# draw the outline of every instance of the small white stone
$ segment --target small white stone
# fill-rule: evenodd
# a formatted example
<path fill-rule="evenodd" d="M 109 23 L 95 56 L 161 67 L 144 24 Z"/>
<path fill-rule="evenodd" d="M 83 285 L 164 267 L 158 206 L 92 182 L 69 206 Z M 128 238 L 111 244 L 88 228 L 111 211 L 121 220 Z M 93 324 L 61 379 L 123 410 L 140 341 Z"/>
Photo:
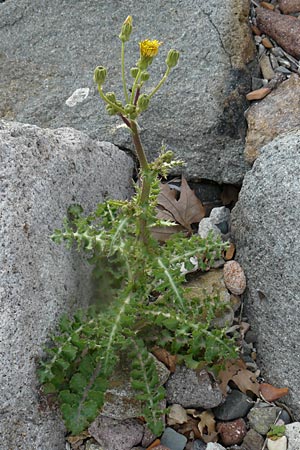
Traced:
<path fill-rule="evenodd" d="M 287 450 L 287 440 L 286 436 L 283 436 L 276 440 L 267 439 L 267 446 L 268 450 Z M 290 445 L 289 448 L 290 450 Z"/>
<path fill-rule="evenodd" d="M 210 218 L 203 218 L 200 222 L 199 224 L 198 233 L 202 238 L 206 238 L 211 230 L 213 233 L 216 237 L 221 235 L 221 233 L 220 229 L 211 222 Z"/>
<path fill-rule="evenodd" d="M 229 223 L 230 221 L 230 210 L 224 206 L 220 207 L 217 207 L 212 209 L 209 217 L 212 223 L 214 224 L 218 224 L 225 221 Z"/>
<path fill-rule="evenodd" d="M 74 107 L 77 103 L 80 103 L 86 99 L 89 94 L 89 88 L 80 88 L 76 90 L 75 90 L 71 96 L 65 101 L 66 105 L 70 107 Z"/>

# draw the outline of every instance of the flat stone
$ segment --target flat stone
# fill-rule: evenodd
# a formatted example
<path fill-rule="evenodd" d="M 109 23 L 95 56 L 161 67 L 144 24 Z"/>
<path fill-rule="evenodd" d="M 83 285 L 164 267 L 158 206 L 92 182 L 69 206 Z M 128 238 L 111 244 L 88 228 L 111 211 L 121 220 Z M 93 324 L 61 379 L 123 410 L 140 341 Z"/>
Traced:
<path fill-rule="evenodd" d="M 289 406 L 297 419 L 300 415 L 300 403 L 299 352 L 298 348 L 300 321 L 300 297 L 299 284 L 300 262 L 299 218 L 300 192 L 299 176 L 300 170 L 300 131 L 295 130 L 275 139 L 263 149 L 251 172 L 246 175 L 238 202 L 232 212 L 232 233 L 237 248 L 236 259 L 242 266 L 247 277 L 247 289 L 244 295 L 244 310 L 253 331 L 257 337 L 257 363 L 266 381 L 274 386 L 289 387 L 289 394 L 280 400 Z M 274 330 L 281 331 L 274 334 Z"/>
<path fill-rule="evenodd" d="M 296 422 L 286 425 L 285 434 L 288 440 L 288 450 L 299 450 L 300 446 L 300 422 Z"/>
<path fill-rule="evenodd" d="M 257 25 L 262 32 L 265 33 L 276 41 L 278 45 L 282 47 L 287 52 L 299 60 L 300 56 L 300 23 L 296 17 L 283 15 L 263 8 L 256 8 L 256 15 Z"/>
<path fill-rule="evenodd" d="M 271 425 L 275 422 L 278 412 L 277 407 L 265 407 L 261 408 L 255 407 L 252 408 L 247 417 L 249 422 L 250 427 L 254 429 L 257 432 L 262 435 L 266 435 L 269 430 Z"/>
<path fill-rule="evenodd" d="M 129 419 L 122 421 L 120 421 L 102 416 L 97 418 L 91 425 L 89 428 L 89 432 L 94 439 L 99 443 L 103 450 L 130 450 L 141 442 L 143 436 L 144 428 L 142 424 L 137 420 L 133 419 Z"/>
<path fill-rule="evenodd" d="M 268 450 L 287 450 L 287 440 L 286 436 L 283 436 L 278 439 L 275 440 L 267 439 L 267 446 Z"/>
<path fill-rule="evenodd" d="M 200 222 L 198 228 L 198 233 L 200 237 L 205 238 L 209 235 L 209 233 L 213 232 L 214 237 L 216 238 L 221 235 L 221 230 L 215 225 L 211 222 L 210 218 L 206 218 L 205 216 Z"/>
<path fill-rule="evenodd" d="M 215 408 L 213 412 L 215 416 L 218 420 L 234 420 L 234 419 L 246 416 L 252 407 L 254 403 L 250 397 L 243 393 L 237 390 L 232 390 L 227 396 L 224 403 Z"/>
<path fill-rule="evenodd" d="M 185 408 L 199 408 L 210 409 L 220 404 L 223 398 L 222 393 L 217 383 L 212 382 L 208 374 L 205 370 L 195 371 L 184 366 L 177 366 L 175 373 L 171 375 L 166 385 L 166 399 L 169 404 L 179 404 Z"/>
<path fill-rule="evenodd" d="M 250 429 L 247 433 L 243 441 L 243 449 L 246 450 L 257 450 L 262 448 L 264 443 L 264 438 L 258 433 L 253 429 Z"/>
<path fill-rule="evenodd" d="M 279 5 L 280 9 L 284 14 L 288 14 L 295 13 L 300 11 L 300 0 L 279 0 Z"/>
<path fill-rule="evenodd" d="M 168 13 L 168 21 L 161 13 L 162 3 L 157 0 L 150 3 L 146 0 L 119 2 L 117 12 L 114 3 L 101 0 L 91 0 L 70 5 L 69 0 L 44 0 L 42 9 L 32 0 L 10 0 L 1 4 L 0 24 L 1 60 L 0 89 L 0 117 L 52 128 L 67 126 L 82 130 L 94 138 L 112 142 L 116 145 L 133 150 L 131 134 L 121 126 L 120 118 L 107 116 L 104 103 L 100 99 L 92 78 L 94 69 L 98 64 L 108 67 L 108 79 L 104 86 L 104 91 L 114 91 L 123 99 L 120 69 L 120 41 L 118 37 L 123 20 L 132 12 L 134 21 L 131 39 L 126 48 L 126 68 L 134 67 L 139 55 L 138 42 L 150 35 L 164 43 L 149 70 L 148 91 L 157 84 L 165 70 L 165 61 L 168 50 L 173 47 L 180 51 L 180 61 L 161 90 L 154 96 L 150 108 L 139 120 L 142 141 L 148 154 L 158 154 L 163 141 L 187 162 L 185 172 L 188 179 L 205 179 L 234 184 L 240 183 L 247 168 L 243 156 L 243 147 L 246 130 L 244 111 L 248 106 L 244 95 L 251 90 L 251 76 L 256 74 L 255 63 L 248 65 L 256 56 L 255 47 L 248 22 L 249 10 L 249 0 L 219 0 L 197 3 L 187 0 L 179 6 L 172 0 L 166 0 L 163 7 Z M 70 108 L 66 102 L 76 90 L 90 88 L 86 99 Z"/>
<path fill-rule="evenodd" d="M 245 153 L 245 157 L 249 163 L 253 163 L 260 153 L 261 148 L 266 144 L 270 142 L 276 137 L 281 134 L 300 127 L 300 105 L 298 101 L 298 96 L 300 96 L 300 77 L 294 73 L 290 78 L 282 83 L 274 90 L 261 102 L 253 104 L 246 112 L 246 117 L 248 125 L 248 130 L 246 140 Z"/>
<path fill-rule="evenodd" d="M 187 438 L 183 435 L 179 433 L 177 433 L 174 429 L 167 427 L 164 432 L 160 439 L 162 445 L 170 449 L 171 450 L 182 450 L 184 449 L 187 442 Z"/>
<path fill-rule="evenodd" d="M 137 392 L 131 387 L 130 376 L 131 366 L 124 354 L 118 366 L 112 375 L 110 382 L 110 385 L 105 395 L 105 403 L 102 408 L 100 415 L 113 418 L 113 419 L 122 420 L 130 418 L 134 418 L 142 416 L 143 403 L 139 400 L 136 399 Z M 170 373 L 166 366 L 154 357 L 153 356 L 159 379 L 160 385 L 165 384 L 169 377 Z M 166 405 L 161 405 L 163 409 Z"/>
<path fill-rule="evenodd" d="M 265 54 L 261 56 L 261 57 L 259 60 L 262 73 L 264 79 L 271 80 L 275 75 L 275 73 L 272 67 L 270 59 L 268 55 Z"/>
<path fill-rule="evenodd" d="M 83 133 L 69 128 L 52 130 L 11 122 L 0 121 L 0 190 L 1 194 L 0 209 L 0 257 L 1 297 L 0 356 L 1 402 L 2 414 L 0 424 L 1 447 L 7 449 L 36 449 L 51 450 L 65 448 L 65 429 L 58 415 L 39 402 L 38 383 L 36 376 L 37 361 L 42 355 L 42 349 L 55 329 L 62 314 L 87 305 L 92 296 L 91 269 L 85 258 L 76 251 L 70 251 L 52 242 L 50 236 L 56 228 L 60 228 L 70 204 L 79 203 L 90 213 L 105 196 L 124 198 L 130 195 L 133 164 L 130 158 L 110 143 L 94 141 Z"/>

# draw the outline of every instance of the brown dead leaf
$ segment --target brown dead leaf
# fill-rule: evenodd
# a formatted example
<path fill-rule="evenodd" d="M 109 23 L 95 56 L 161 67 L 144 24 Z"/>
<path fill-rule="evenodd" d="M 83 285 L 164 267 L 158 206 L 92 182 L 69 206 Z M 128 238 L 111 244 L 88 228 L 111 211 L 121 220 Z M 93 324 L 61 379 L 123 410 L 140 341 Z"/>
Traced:
<path fill-rule="evenodd" d="M 175 226 L 170 226 L 152 227 L 151 230 L 152 237 L 158 241 L 162 242 L 166 242 L 174 233 L 185 232 L 186 232 L 185 228 L 180 225 L 173 225 Z"/>
<path fill-rule="evenodd" d="M 219 386 L 225 396 L 226 394 L 226 389 L 229 382 L 232 381 L 237 387 L 240 391 L 246 394 L 250 391 L 259 397 L 259 384 L 255 374 L 246 368 L 244 361 L 240 359 L 235 361 L 227 361 L 224 370 L 220 372 L 218 377 L 221 382 Z"/>
<path fill-rule="evenodd" d="M 177 431 L 181 434 L 185 435 L 188 439 L 200 439 L 201 435 L 200 431 L 198 427 L 198 420 L 193 418 L 189 417 L 188 421 L 185 423 L 181 425 L 175 427 Z"/>
<path fill-rule="evenodd" d="M 171 354 L 166 350 L 160 347 L 156 346 L 151 350 L 151 351 L 156 358 L 164 364 L 165 364 L 168 369 L 169 369 L 171 373 L 174 373 L 176 368 L 177 359 L 177 355 L 173 355 Z"/>
<path fill-rule="evenodd" d="M 285 387 L 283 388 L 277 388 L 274 386 L 270 384 L 266 383 L 262 383 L 261 385 L 260 383 L 260 392 L 263 398 L 264 399 L 269 402 L 273 402 L 286 395 L 289 393 L 289 388 Z"/>
<path fill-rule="evenodd" d="M 161 184 L 161 190 L 158 196 L 158 206 L 159 210 L 158 214 L 161 219 L 172 220 L 178 223 L 190 232 L 192 231 L 191 226 L 192 223 L 198 223 L 205 215 L 205 209 L 200 201 L 188 184 L 185 178 L 182 178 L 180 196 L 178 200 L 176 198 L 176 192 L 170 188 L 168 184 Z"/>
<path fill-rule="evenodd" d="M 78 444 L 82 444 L 84 440 L 92 436 L 90 434 L 88 431 L 84 431 L 78 435 L 72 436 L 68 436 L 67 439 L 68 442 L 73 445 Z"/>
<path fill-rule="evenodd" d="M 198 427 L 201 434 L 201 439 L 206 443 L 213 442 L 217 442 L 218 432 L 217 434 L 216 427 L 216 421 L 215 421 L 213 413 L 208 411 L 204 411 L 199 415 L 200 421 L 198 424 Z"/>

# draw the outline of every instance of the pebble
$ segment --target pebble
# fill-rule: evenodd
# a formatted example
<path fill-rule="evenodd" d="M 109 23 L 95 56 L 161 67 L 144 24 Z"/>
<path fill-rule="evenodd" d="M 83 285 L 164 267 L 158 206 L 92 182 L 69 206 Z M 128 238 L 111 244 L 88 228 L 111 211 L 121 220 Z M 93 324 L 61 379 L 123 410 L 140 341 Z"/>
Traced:
<path fill-rule="evenodd" d="M 265 33 L 276 41 L 278 45 L 291 55 L 298 59 L 300 58 L 300 21 L 296 17 L 279 14 L 263 8 L 256 8 L 256 15 L 257 25 L 262 32 Z"/>
<path fill-rule="evenodd" d="M 161 438 L 161 445 L 170 449 L 171 450 L 182 450 L 184 449 L 187 442 L 187 438 L 183 435 L 179 433 L 177 433 L 174 429 L 167 427 L 164 432 Z"/>
<path fill-rule="evenodd" d="M 226 450 L 223 446 L 217 443 L 208 443 L 206 449 L 207 450 Z"/>
<path fill-rule="evenodd" d="M 273 45 L 270 40 L 266 37 L 263 37 L 261 41 L 265 48 L 269 49 L 273 48 Z"/>
<path fill-rule="evenodd" d="M 245 421 L 241 418 L 240 418 L 230 422 L 220 422 L 217 426 L 217 430 L 220 436 L 222 443 L 226 446 L 237 444 L 241 443 L 246 435 L 247 429 Z"/>
<path fill-rule="evenodd" d="M 286 425 L 286 427 L 285 434 L 288 440 L 288 450 L 299 450 L 300 448 L 300 422 L 296 422 Z"/>
<path fill-rule="evenodd" d="M 291 418 L 288 412 L 284 409 L 282 409 L 281 414 L 280 412 L 279 419 L 277 420 L 282 420 L 286 425 L 291 423 Z"/>
<path fill-rule="evenodd" d="M 275 72 L 284 74 L 289 75 L 292 73 L 290 70 L 285 67 L 281 66 L 280 66 L 276 68 L 275 71 Z"/>
<path fill-rule="evenodd" d="M 248 418 L 250 427 L 262 435 L 266 435 L 269 430 L 271 425 L 275 422 L 278 411 L 277 407 L 253 407 L 246 418 Z"/>
<path fill-rule="evenodd" d="M 272 4 L 268 2 L 261 2 L 260 5 L 262 7 L 270 10 L 274 10 L 275 8 L 276 7 Z"/>
<path fill-rule="evenodd" d="M 250 397 L 243 393 L 237 390 L 232 390 L 227 396 L 225 402 L 221 405 L 213 409 L 213 413 L 217 419 L 223 421 L 227 420 L 228 421 L 232 420 L 246 416 L 252 407 L 253 407 L 254 403 Z"/>
<path fill-rule="evenodd" d="M 287 387 L 283 388 L 277 388 L 274 386 L 270 384 L 266 383 L 262 383 L 261 385 L 260 383 L 260 391 L 264 399 L 269 402 L 273 402 L 286 395 L 289 393 L 289 389 Z"/>
<path fill-rule="evenodd" d="M 263 54 L 259 60 L 260 68 L 264 78 L 268 80 L 270 80 L 275 77 L 275 73 L 273 69 L 271 64 L 270 59 L 266 54 Z"/>
<path fill-rule="evenodd" d="M 222 233 L 223 234 L 225 234 L 229 232 L 231 219 L 230 218 L 230 210 L 224 206 L 220 207 L 214 208 L 211 211 L 209 218 L 211 222 L 212 223 L 218 227 Z"/>
<path fill-rule="evenodd" d="M 206 450 L 207 448 L 206 442 L 205 444 L 202 440 L 197 439 L 197 440 L 194 441 L 193 445 L 192 450 Z"/>
<path fill-rule="evenodd" d="M 244 450 L 256 450 L 261 449 L 264 443 L 264 440 L 262 436 L 254 430 L 250 429 L 247 433 L 243 441 L 243 446 Z"/>
<path fill-rule="evenodd" d="M 263 80 L 261 78 L 253 77 L 252 76 L 251 87 L 252 85 L 252 90 L 254 91 L 260 89 L 263 85 Z"/>
<path fill-rule="evenodd" d="M 185 408 L 198 408 L 209 409 L 219 405 L 222 402 L 223 398 L 222 392 L 217 384 L 212 382 L 208 373 L 204 370 L 197 372 L 184 366 L 177 366 L 175 372 L 170 377 L 166 385 L 166 397 L 168 404 L 179 404 Z"/>
<path fill-rule="evenodd" d="M 243 269 L 237 261 L 231 260 L 233 261 L 227 261 L 224 266 L 223 271 L 224 277 L 224 281 L 226 286 L 231 293 L 235 295 L 242 295 L 246 288 L 246 278 Z"/>
<path fill-rule="evenodd" d="M 210 218 L 204 218 L 200 221 L 198 229 L 198 233 L 202 238 L 206 238 L 208 236 L 209 232 L 213 231 L 214 236 L 216 237 L 221 235 L 221 230 L 211 222 Z"/>
<path fill-rule="evenodd" d="M 279 7 L 284 14 L 289 14 L 293 13 L 300 12 L 300 0 L 279 0 Z"/>
<path fill-rule="evenodd" d="M 267 446 L 268 450 L 287 450 L 287 440 L 286 436 L 283 436 L 276 440 L 267 439 Z"/>
<path fill-rule="evenodd" d="M 246 99 L 249 101 L 258 100 L 262 99 L 268 95 L 271 91 L 271 89 L 267 87 L 262 87 L 262 88 L 252 91 L 246 95 Z"/>

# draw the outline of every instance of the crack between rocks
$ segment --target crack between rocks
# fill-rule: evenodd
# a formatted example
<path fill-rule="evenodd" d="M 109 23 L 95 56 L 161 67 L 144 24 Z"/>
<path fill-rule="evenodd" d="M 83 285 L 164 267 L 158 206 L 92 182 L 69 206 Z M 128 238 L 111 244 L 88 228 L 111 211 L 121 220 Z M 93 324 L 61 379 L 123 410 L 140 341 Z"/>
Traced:
<path fill-rule="evenodd" d="M 210 13 L 203 11 L 204 14 L 208 19 L 210 23 L 216 32 L 218 36 L 222 48 L 224 52 L 228 57 L 229 59 L 231 69 L 232 67 L 232 57 L 231 55 L 225 47 L 220 33 L 216 25 L 213 21 Z"/>

